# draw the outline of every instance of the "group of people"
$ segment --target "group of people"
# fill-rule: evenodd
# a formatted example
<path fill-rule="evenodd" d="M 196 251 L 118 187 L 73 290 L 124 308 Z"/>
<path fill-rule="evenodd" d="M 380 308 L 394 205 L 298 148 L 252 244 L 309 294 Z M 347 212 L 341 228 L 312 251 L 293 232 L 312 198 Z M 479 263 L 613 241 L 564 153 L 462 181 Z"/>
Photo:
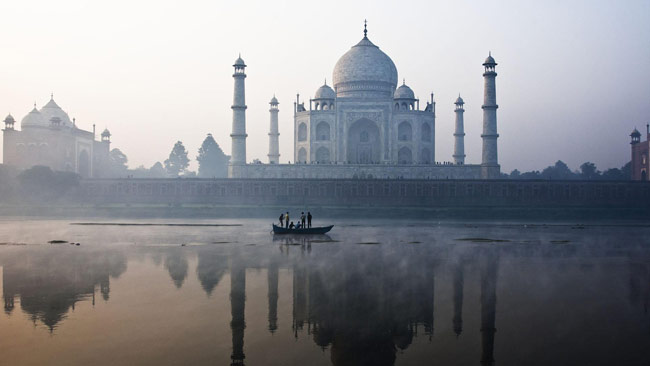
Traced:
<path fill-rule="evenodd" d="M 280 227 L 284 227 L 288 229 L 292 229 L 311 228 L 312 224 L 312 215 L 308 211 L 306 216 L 304 212 L 301 211 L 300 220 L 295 226 L 293 221 L 290 221 L 290 217 L 289 212 L 281 214 L 279 218 Z"/>

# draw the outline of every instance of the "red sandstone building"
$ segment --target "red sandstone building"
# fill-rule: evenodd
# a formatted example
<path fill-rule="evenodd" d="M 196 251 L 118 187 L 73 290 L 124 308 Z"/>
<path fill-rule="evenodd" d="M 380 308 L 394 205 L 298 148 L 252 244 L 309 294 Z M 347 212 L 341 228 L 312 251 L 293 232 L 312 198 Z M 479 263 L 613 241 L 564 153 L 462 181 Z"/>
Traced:
<path fill-rule="evenodd" d="M 635 128 L 631 135 L 631 180 L 637 180 L 648 181 L 648 175 L 650 171 L 649 149 L 650 145 L 650 125 L 646 125 L 646 141 L 641 142 L 641 133 Z"/>

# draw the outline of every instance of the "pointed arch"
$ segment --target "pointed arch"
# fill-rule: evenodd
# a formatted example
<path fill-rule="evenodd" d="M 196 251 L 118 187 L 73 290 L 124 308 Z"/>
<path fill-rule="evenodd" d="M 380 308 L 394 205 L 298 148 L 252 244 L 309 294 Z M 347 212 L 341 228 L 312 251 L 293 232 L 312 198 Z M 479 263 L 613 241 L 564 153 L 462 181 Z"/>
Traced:
<path fill-rule="evenodd" d="M 413 162 L 412 152 L 410 148 L 407 147 L 403 147 L 399 149 L 398 154 L 398 163 L 401 164 L 412 164 Z"/>

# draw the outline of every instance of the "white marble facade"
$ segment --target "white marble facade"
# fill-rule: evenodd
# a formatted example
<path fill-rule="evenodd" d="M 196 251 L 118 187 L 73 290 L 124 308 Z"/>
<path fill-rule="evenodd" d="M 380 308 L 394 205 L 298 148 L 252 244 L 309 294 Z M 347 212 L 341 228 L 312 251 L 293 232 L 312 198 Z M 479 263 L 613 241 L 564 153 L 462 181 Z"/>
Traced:
<path fill-rule="evenodd" d="M 412 90 L 403 82 L 398 88 L 398 76 L 397 69 L 391 58 L 369 40 L 364 29 L 364 37 L 338 60 L 333 71 L 332 88 L 326 83 L 318 88 L 313 98 L 306 102 L 297 97 L 294 103 L 294 149 L 293 164 L 245 164 L 238 163 L 233 149 L 234 164 L 230 165 L 230 178 L 352 178 L 356 177 L 387 178 L 472 179 L 487 178 L 480 165 L 465 164 L 461 162 L 442 164 L 435 161 L 435 105 L 432 94 L 423 109 Z M 269 147 L 270 155 L 274 155 L 278 142 L 272 141 Z M 240 74 L 236 82 L 244 81 Z M 494 116 L 494 129 L 496 132 L 496 116 Z"/>

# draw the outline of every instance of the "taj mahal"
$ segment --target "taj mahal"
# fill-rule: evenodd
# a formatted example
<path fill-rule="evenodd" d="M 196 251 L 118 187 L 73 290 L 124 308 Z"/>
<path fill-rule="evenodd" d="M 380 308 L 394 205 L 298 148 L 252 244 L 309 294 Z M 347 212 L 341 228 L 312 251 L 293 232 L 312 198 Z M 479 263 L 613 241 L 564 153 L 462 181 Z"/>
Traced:
<path fill-rule="evenodd" d="M 333 70 L 332 87 L 326 83 L 317 89 L 312 99 L 301 101 L 299 94 L 294 103 L 294 164 L 280 164 L 278 123 L 279 103 L 275 96 L 270 100 L 270 119 L 268 164 L 246 162 L 246 137 L 245 70 L 247 66 L 241 56 L 234 63 L 234 94 L 232 130 L 232 151 L 228 174 L 230 178 L 342 178 L 465 179 L 497 179 L 500 174 L 497 152 L 497 112 L 495 79 L 497 75 L 494 68 L 497 64 L 490 54 L 483 63 L 484 90 L 482 148 L 482 160 L 480 164 L 466 164 L 464 149 L 464 100 L 459 96 L 455 103 L 455 122 L 453 162 L 441 164 L 435 160 L 435 141 L 436 105 L 433 95 L 422 109 L 412 89 L 404 83 L 398 87 L 398 71 L 391 58 L 369 39 L 366 25 L 363 38 L 338 60 Z"/>

